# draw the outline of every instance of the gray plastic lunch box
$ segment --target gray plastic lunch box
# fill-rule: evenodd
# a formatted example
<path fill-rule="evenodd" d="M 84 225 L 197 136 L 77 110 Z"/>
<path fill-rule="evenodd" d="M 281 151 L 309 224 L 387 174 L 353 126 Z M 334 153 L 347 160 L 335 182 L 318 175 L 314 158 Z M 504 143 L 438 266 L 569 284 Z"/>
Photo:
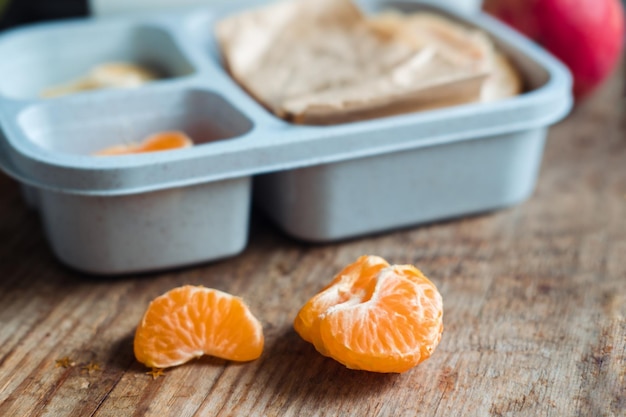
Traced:
<path fill-rule="evenodd" d="M 248 95 L 224 70 L 213 34 L 214 24 L 222 17 L 259 4 L 239 1 L 228 5 L 108 18 L 73 20 L 25 27 L 0 34 L 0 168 L 23 185 L 25 199 L 40 213 L 51 248 L 60 260 L 78 270 L 99 274 L 115 274 L 156 270 L 209 261 L 238 254 L 246 247 L 251 200 L 291 236 L 310 241 L 326 242 L 511 206 L 528 198 L 535 187 L 548 127 L 563 118 L 571 109 L 571 78 L 564 66 L 529 40 L 484 14 L 462 15 L 437 6 L 428 7 L 487 31 L 523 74 L 527 92 L 516 97 L 491 103 L 477 103 L 331 126 L 294 125 L 275 117 Z M 41 89 L 77 78 L 98 64 L 113 61 L 131 61 L 161 69 L 170 76 L 135 89 L 91 91 L 49 100 L 38 99 Z M 172 151 L 114 157 L 90 157 L 94 151 L 165 130 L 183 130 L 197 143 L 194 147 Z M 366 11 L 392 7 L 410 12 L 426 6 L 418 2 L 360 1 Z"/>

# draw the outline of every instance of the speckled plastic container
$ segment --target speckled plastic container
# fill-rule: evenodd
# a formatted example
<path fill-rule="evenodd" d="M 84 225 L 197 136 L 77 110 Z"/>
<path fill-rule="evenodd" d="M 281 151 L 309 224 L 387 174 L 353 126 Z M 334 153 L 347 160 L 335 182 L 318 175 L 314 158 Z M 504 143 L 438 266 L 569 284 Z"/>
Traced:
<path fill-rule="evenodd" d="M 449 9 L 440 11 L 488 31 L 523 73 L 528 90 L 520 96 L 489 104 L 473 104 L 327 127 L 296 126 L 274 117 L 243 91 L 224 71 L 213 35 L 213 24 L 225 15 L 259 4 L 239 1 L 229 5 L 102 19 L 87 19 L 25 27 L 0 35 L 0 121 L 3 133 L 0 143 L 0 167 L 23 184 L 26 200 L 40 212 L 53 251 L 65 264 L 91 273 L 114 274 L 163 269 L 233 256 L 246 248 L 252 177 L 256 203 L 288 233 L 305 240 L 329 241 L 508 206 L 524 200 L 532 193 L 540 165 L 547 128 L 565 116 L 571 107 L 571 78 L 564 67 L 537 46 L 485 15 L 459 16 Z M 102 62 L 123 60 L 137 62 L 159 68 L 170 77 L 132 90 L 101 90 L 48 100 L 36 97 L 43 88 L 76 78 Z M 91 152 L 128 140 L 138 140 L 156 131 L 183 130 L 198 144 L 191 148 L 167 152 L 104 158 L 90 156 Z M 411 11 L 423 6 L 416 2 L 361 1 L 368 11 L 390 6 Z"/>

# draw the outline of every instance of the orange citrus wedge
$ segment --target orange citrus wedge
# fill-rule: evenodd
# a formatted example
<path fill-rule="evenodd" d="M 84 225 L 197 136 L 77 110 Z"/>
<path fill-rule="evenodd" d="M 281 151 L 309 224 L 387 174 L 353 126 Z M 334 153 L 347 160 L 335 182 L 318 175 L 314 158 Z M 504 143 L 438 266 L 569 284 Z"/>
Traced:
<path fill-rule="evenodd" d="M 142 142 L 138 144 L 118 145 L 96 152 L 95 155 L 100 156 L 110 156 L 154 152 L 192 147 L 193 143 L 189 137 L 182 132 L 174 131 L 168 131 L 155 134 L 147 138 Z"/>
<path fill-rule="evenodd" d="M 351 369 L 388 373 L 392 372 L 399 373 L 410 369 L 431 356 L 440 341 L 443 329 L 443 309 L 442 298 L 434 284 L 412 265 L 390 265 L 382 258 L 375 256 L 362 256 L 354 263 L 348 266 L 335 277 L 333 281 L 304 305 L 294 321 L 294 329 L 305 340 L 313 344 L 320 353 L 336 360 Z"/>
<path fill-rule="evenodd" d="M 151 302 L 136 331 L 134 339 L 134 353 L 138 361 L 151 368 L 163 368 L 175 366 L 204 355 L 209 355 L 232 361 L 250 361 L 260 357 L 264 344 L 262 325 L 252 314 L 242 299 L 218 290 L 197 286 L 183 286 L 172 290 L 158 297 Z"/>

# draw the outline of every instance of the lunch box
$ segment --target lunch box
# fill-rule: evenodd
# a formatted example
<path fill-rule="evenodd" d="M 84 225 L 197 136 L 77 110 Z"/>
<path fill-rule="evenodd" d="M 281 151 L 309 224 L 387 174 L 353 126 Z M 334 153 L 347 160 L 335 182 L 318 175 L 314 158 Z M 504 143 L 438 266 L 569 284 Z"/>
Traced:
<path fill-rule="evenodd" d="M 251 205 L 259 208 L 288 234 L 307 241 L 328 242 L 497 209 L 522 202 L 532 194 L 540 166 L 548 127 L 563 118 L 572 107 L 571 78 L 565 67 L 534 43 L 485 14 L 462 15 L 452 9 L 417 2 L 359 1 L 366 11 L 394 8 L 412 12 L 426 7 L 487 31 L 524 76 L 525 92 L 513 98 L 489 103 L 476 103 L 331 126 L 294 125 L 271 114 L 244 91 L 224 70 L 212 28 L 221 17 L 260 5 L 259 1 L 235 1 L 226 5 L 199 7 L 174 11 L 66 21 L 27 26 L 0 35 L 0 124 L 0 168 L 21 183 L 27 203 L 40 212 L 47 238 L 56 256 L 70 267 L 98 275 L 160 270 L 238 255 L 246 246 Z M 134 89 L 98 90 L 46 100 L 38 99 L 40 90 L 78 77 L 100 63 L 125 60 L 148 65 L 166 73 L 169 77 Z M 195 141 L 194 147 L 172 151 L 113 157 L 90 156 L 97 150 L 166 130 L 182 130 Z"/>

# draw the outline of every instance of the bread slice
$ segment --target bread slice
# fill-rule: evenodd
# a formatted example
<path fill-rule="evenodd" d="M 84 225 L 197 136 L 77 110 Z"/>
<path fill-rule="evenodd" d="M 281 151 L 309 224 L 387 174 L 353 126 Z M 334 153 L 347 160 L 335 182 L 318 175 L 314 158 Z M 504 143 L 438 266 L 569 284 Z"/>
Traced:
<path fill-rule="evenodd" d="M 406 16 L 392 12 L 388 12 L 372 18 L 373 24 L 402 32 L 405 39 L 419 47 L 432 47 L 437 49 L 442 57 L 459 68 L 465 68 L 468 72 L 477 71 L 484 71 L 490 74 L 483 84 L 480 101 L 487 102 L 502 99 L 520 94 L 523 88 L 521 76 L 506 56 L 497 50 L 487 35 L 481 31 L 463 25 L 433 13 L 422 12 Z"/>
<path fill-rule="evenodd" d="M 314 124 L 334 124 L 481 100 L 483 86 L 490 75 L 491 66 L 487 62 L 492 47 L 487 37 L 475 31 L 469 36 L 444 19 L 435 15 L 406 17 L 390 13 L 369 19 L 349 0 L 292 0 L 285 1 L 230 17 L 219 22 L 215 31 L 226 65 L 234 79 L 260 102 L 278 116 L 297 123 Z"/>
<path fill-rule="evenodd" d="M 481 93 L 481 102 L 491 102 L 515 96 L 523 92 L 523 81 L 519 73 L 507 57 L 501 53 L 497 52 L 493 56 L 493 65 L 491 73 L 488 79 L 484 83 Z"/>

